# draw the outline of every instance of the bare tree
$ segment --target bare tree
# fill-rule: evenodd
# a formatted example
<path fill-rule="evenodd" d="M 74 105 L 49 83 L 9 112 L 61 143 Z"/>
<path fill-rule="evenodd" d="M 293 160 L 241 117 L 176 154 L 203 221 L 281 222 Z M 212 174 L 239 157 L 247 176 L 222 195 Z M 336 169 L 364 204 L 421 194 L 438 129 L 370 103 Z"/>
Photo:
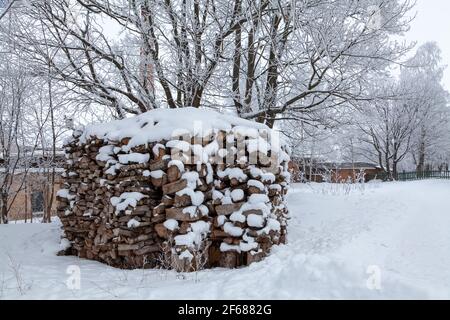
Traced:
<path fill-rule="evenodd" d="M 130 113 L 140 113 L 158 107 L 176 108 L 189 106 L 230 107 L 242 117 L 273 125 L 276 120 L 314 118 L 311 114 L 318 110 L 329 109 L 337 110 L 346 103 L 368 99 L 366 87 L 369 75 L 382 70 L 402 55 L 409 48 L 390 40 L 393 34 L 398 34 L 406 30 L 410 20 L 407 15 L 413 4 L 409 0 L 373 1 L 276 0 L 149 0 L 135 1 L 113 0 L 46 0 L 33 2 L 22 14 L 25 22 L 31 20 L 35 23 L 22 28 L 16 39 L 24 51 L 43 66 L 51 65 L 53 79 L 71 84 L 74 90 L 100 104 L 111 106 L 118 118 Z M 47 36 L 46 41 L 32 30 L 41 29 Z M 43 50 L 43 46 L 61 51 L 52 57 L 52 51 Z M 108 25 L 116 31 L 105 29 Z"/>
<path fill-rule="evenodd" d="M 410 60 L 409 64 L 413 66 L 403 71 L 403 80 L 410 85 L 409 91 L 412 93 L 412 100 L 421 104 L 418 116 L 421 118 L 420 126 L 417 127 L 412 137 L 411 148 L 411 155 L 417 171 L 424 171 L 427 162 L 430 163 L 434 154 L 439 154 L 442 149 L 445 149 L 447 142 L 446 138 L 450 132 L 448 125 L 450 118 L 450 110 L 448 106 L 448 94 L 441 85 L 444 68 L 441 61 L 441 56 L 439 47 L 434 43 L 426 43 L 419 48 L 415 56 Z"/>
<path fill-rule="evenodd" d="M 404 103 L 401 99 L 397 100 L 390 100 L 385 99 L 372 102 L 372 108 L 366 109 L 358 124 L 359 128 L 363 134 L 360 138 L 360 141 L 369 148 L 363 148 L 367 158 L 376 159 L 380 167 L 394 180 L 397 175 L 398 163 L 404 159 L 410 150 L 411 140 L 412 134 L 416 127 L 418 119 L 417 116 L 418 111 L 416 107 Z M 391 85 L 396 85 L 392 82 Z"/>
<path fill-rule="evenodd" d="M 15 200 L 22 190 L 27 192 L 29 173 L 38 169 L 50 180 L 40 184 L 49 190 L 48 199 L 53 199 L 55 180 L 55 168 L 54 163 L 57 143 L 61 138 L 61 126 L 56 122 L 63 116 L 62 112 L 55 113 L 63 104 L 67 106 L 67 96 L 62 97 L 52 85 L 51 77 L 45 77 L 37 72 L 16 45 L 11 36 L 15 31 L 17 26 L 14 22 L 14 16 L 10 10 L 7 20 L 0 21 L 0 36 L 3 41 L 0 52 L 0 151 L 1 161 L 0 166 L 1 220 L 4 224 L 8 222 L 8 215 Z M 44 221 L 49 221 L 50 210 L 46 207 Z M 46 150 L 50 150 L 51 156 L 45 154 Z M 46 202 L 51 209 L 51 200 Z M 32 168 L 38 164 L 42 168 Z M 66 108 L 65 113 L 71 113 Z M 50 148 L 47 141 L 51 141 Z M 51 171 L 45 173 L 46 168 Z"/>
<path fill-rule="evenodd" d="M 13 185 L 16 173 L 25 167 L 27 159 L 23 152 L 23 110 L 26 98 L 25 93 L 27 86 L 26 77 L 22 71 L 16 72 L 9 67 L 3 70 L 3 76 L 0 80 L 0 223 L 8 223 L 8 213 L 12 203 L 17 194 L 15 188 L 21 189 L 25 180 L 26 172 L 21 172 L 23 173 L 21 181 L 18 187 Z"/>
<path fill-rule="evenodd" d="M 382 70 L 390 63 L 396 61 L 409 48 L 389 42 L 389 36 L 406 30 L 409 20 L 406 16 L 412 4 L 407 1 L 338 1 L 334 2 L 315 0 L 317 1 L 272 1 L 267 15 L 262 15 L 245 28 L 246 32 L 244 37 L 237 30 L 234 58 L 232 97 L 239 114 L 243 117 L 265 123 L 272 127 L 275 121 L 281 119 L 293 119 L 303 121 L 319 120 L 316 116 L 316 111 L 326 109 L 339 109 L 344 105 L 360 100 L 370 99 L 366 92 L 367 81 L 373 72 Z M 241 37 L 246 40 L 246 46 L 241 45 Z M 377 8 L 374 13 L 370 8 Z"/>
<path fill-rule="evenodd" d="M 4 1 L 7 3 L 1 2 L 0 3 L 0 20 L 4 18 L 16 2 L 16 0 L 10 0 L 8 1 Z"/>
<path fill-rule="evenodd" d="M 363 134 L 360 139 L 366 155 L 376 159 L 379 164 L 393 179 L 397 177 L 399 163 L 412 154 L 416 166 L 416 170 L 420 171 L 424 170 L 426 156 L 432 151 L 432 147 L 440 144 L 441 138 L 448 135 L 448 128 L 446 124 L 448 120 L 448 95 L 441 85 L 443 67 L 440 64 L 439 50 L 435 44 L 426 44 L 419 48 L 415 56 L 408 61 L 406 66 L 401 69 L 400 79 L 385 78 L 377 80 L 378 89 L 374 83 L 374 91 L 381 92 L 391 97 L 374 100 L 365 107 L 358 120 L 357 125 Z"/>
<path fill-rule="evenodd" d="M 37 1 L 21 14 L 36 23 L 22 28 L 16 39 L 32 59 L 39 61 L 44 65 L 51 64 L 53 78 L 75 85 L 84 95 L 88 94 L 94 101 L 111 106 L 120 118 L 129 113 L 140 113 L 159 106 L 154 97 L 153 70 L 156 74 L 162 93 L 160 99 L 170 107 L 199 106 L 205 89 L 221 58 L 225 45 L 225 40 L 246 18 L 238 18 L 230 6 L 230 1 L 192 1 L 185 1 L 174 3 L 170 1 L 142 1 L 138 2 L 118 1 Z M 106 19 L 126 32 L 120 41 L 113 42 L 99 23 L 98 19 Z M 43 34 L 49 35 L 45 41 L 33 32 L 37 27 L 43 29 Z M 52 57 L 52 53 L 42 49 L 43 44 L 61 52 Z"/>

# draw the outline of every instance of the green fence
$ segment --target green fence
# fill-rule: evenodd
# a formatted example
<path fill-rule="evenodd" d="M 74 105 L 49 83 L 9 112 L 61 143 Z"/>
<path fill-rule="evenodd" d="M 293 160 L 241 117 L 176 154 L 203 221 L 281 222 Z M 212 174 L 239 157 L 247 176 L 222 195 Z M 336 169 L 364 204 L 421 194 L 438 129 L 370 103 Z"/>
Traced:
<path fill-rule="evenodd" d="M 401 181 L 421 180 L 428 179 L 449 179 L 450 181 L 450 171 L 424 171 L 422 172 L 404 172 L 398 173 L 397 178 L 396 180 Z"/>
<path fill-rule="evenodd" d="M 401 172 L 396 175 L 395 180 L 400 181 L 412 181 L 416 180 L 435 179 L 446 179 L 450 180 L 450 171 L 425 171 L 419 172 L 413 171 L 415 172 Z M 384 173 L 374 176 L 370 176 L 368 180 L 377 179 L 385 181 L 389 180 L 389 174 Z"/>

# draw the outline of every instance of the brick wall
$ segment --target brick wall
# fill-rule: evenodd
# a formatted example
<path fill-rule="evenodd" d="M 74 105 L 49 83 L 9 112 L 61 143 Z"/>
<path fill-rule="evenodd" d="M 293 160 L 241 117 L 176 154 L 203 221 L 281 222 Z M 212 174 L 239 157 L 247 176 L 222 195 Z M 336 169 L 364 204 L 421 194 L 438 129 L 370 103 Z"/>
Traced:
<path fill-rule="evenodd" d="M 51 189 L 49 185 L 49 179 L 45 173 L 28 173 L 25 181 L 22 185 L 23 178 L 23 174 L 16 174 L 14 178 L 13 184 L 11 189 L 12 193 L 10 196 L 10 203 L 11 207 L 8 217 L 10 221 L 29 219 L 32 217 L 33 209 L 33 202 L 32 204 L 33 193 L 35 193 L 34 197 L 39 198 L 35 196 L 38 193 L 42 193 L 43 204 L 46 205 L 50 200 Z M 56 215 L 56 209 L 57 205 L 56 200 L 56 192 L 59 190 L 61 182 L 61 177 L 58 173 L 57 176 L 55 186 L 55 195 L 53 196 L 52 211 L 52 215 Z"/>

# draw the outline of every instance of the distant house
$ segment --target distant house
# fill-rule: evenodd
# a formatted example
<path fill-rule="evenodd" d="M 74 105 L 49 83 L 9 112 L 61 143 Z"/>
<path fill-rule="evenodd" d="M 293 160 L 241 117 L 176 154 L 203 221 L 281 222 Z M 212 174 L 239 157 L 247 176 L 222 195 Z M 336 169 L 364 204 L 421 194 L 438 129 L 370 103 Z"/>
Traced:
<path fill-rule="evenodd" d="M 36 218 L 43 216 L 44 208 L 48 206 L 52 202 L 52 215 L 56 214 L 56 193 L 59 189 L 62 182 L 63 167 L 64 159 L 64 151 L 58 150 L 55 161 L 49 159 L 48 151 L 36 150 L 31 156 L 27 154 L 27 165 L 20 164 L 15 168 L 11 186 L 9 189 L 9 201 L 8 206 L 10 209 L 8 213 L 8 218 L 10 221 Z M 51 199 L 51 186 L 49 183 L 53 168 L 55 172 L 55 179 L 53 199 Z M 6 173 L 5 168 L 0 156 L 0 179 Z"/>
<path fill-rule="evenodd" d="M 337 183 L 349 181 L 353 182 L 362 181 L 362 179 L 366 182 L 376 178 L 378 176 L 383 173 L 383 170 L 378 166 L 376 164 L 364 162 L 313 162 L 309 161 L 304 164 L 305 162 L 294 161 L 290 166 L 292 175 L 297 182 L 305 181 L 316 182 L 328 182 Z"/>

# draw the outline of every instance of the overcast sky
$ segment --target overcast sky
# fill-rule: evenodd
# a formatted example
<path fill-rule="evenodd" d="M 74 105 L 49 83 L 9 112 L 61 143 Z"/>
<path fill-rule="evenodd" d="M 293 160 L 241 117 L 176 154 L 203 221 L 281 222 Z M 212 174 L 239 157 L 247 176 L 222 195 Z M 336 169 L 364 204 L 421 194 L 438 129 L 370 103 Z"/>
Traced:
<path fill-rule="evenodd" d="M 411 29 L 406 36 L 407 39 L 411 41 L 418 41 L 418 45 L 428 41 L 433 41 L 437 42 L 442 51 L 443 64 L 448 65 L 444 78 L 444 83 L 447 90 L 450 91 L 450 0 L 417 0 L 417 4 L 413 11 L 417 11 L 417 16 L 411 25 Z"/>

